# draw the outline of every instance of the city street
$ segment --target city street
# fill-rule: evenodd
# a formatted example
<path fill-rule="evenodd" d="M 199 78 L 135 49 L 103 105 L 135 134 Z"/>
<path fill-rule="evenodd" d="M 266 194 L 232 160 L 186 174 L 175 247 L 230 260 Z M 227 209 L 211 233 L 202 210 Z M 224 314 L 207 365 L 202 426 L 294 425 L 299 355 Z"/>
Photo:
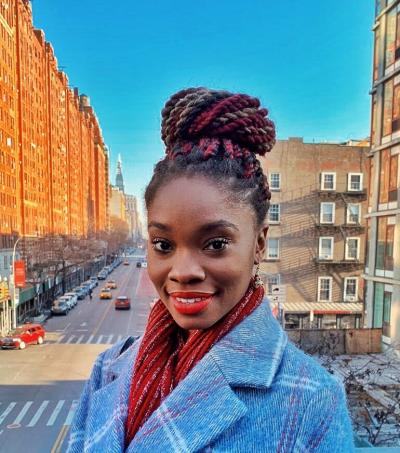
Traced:
<path fill-rule="evenodd" d="M 150 308 L 149 303 L 156 294 L 145 268 L 136 268 L 136 257 L 129 257 L 130 266 L 121 264 L 107 277 L 116 281 L 118 287 L 112 291 L 113 300 L 100 300 L 99 293 L 106 281 L 100 281 L 93 293 L 93 299 L 85 298 L 66 316 L 52 317 L 45 323 L 46 339 L 44 345 L 32 345 L 23 350 L 0 350 L 0 453 L 18 453 L 28 450 L 33 453 L 60 452 L 66 449 L 68 430 L 79 397 L 84 383 L 88 377 L 97 354 L 130 335 L 140 335 L 144 330 Z M 115 310 L 113 301 L 119 295 L 131 296 L 132 310 Z"/>

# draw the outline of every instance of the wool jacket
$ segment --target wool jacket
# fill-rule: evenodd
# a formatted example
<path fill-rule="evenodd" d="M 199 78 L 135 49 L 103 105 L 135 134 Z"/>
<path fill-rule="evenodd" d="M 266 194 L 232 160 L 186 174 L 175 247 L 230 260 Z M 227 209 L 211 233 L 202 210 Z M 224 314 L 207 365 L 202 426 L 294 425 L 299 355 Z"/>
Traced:
<path fill-rule="evenodd" d="M 354 451 L 352 429 L 342 385 L 312 358 L 299 350 L 289 342 L 285 333 L 272 315 L 268 302 L 264 300 L 261 305 L 217 343 L 167 397 L 140 429 L 126 450 L 124 450 L 124 430 L 133 366 L 140 342 L 140 338 L 121 355 L 122 341 L 97 357 L 91 376 L 83 390 L 70 431 L 67 453 L 115 453 L 124 451 L 128 453 L 255 452 L 299 452 L 345 453 Z"/>

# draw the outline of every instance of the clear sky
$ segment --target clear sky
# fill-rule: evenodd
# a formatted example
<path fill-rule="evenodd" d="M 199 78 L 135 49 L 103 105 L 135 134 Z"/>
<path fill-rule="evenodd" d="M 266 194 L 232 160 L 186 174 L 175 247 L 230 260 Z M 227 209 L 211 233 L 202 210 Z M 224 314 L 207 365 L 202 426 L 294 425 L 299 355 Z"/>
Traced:
<path fill-rule="evenodd" d="M 185 0 L 131 1 L 77 0 L 33 0 L 34 26 L 44 29 L 47 40 L 53 44 L 59 64 L 68 75 L 70 84 L 89 96 L 99 118 L 105 141 L 111 150 L 111 180 L 114 184 L 117 154 L 121 153 L 126 190 L 142 199 L 145 186 L 150 178 L 154 163 L 164 155 L 160 135 L 160 110 L 170 95 L 179 89 L 191 86 L 204 86 L 246 93 L 260 97 L 263 105 L 269 108 L 271 118 L 275 121 L 279 139 L 302 135 L 305 141 L 342 141 L 352 138 L 363 138 L 369 135 L 370 101 L 369 91 L 371 87 L 374 0 L 288 0 L 280 2 L 269 0 L 203 0 L 198 2 Z"/>

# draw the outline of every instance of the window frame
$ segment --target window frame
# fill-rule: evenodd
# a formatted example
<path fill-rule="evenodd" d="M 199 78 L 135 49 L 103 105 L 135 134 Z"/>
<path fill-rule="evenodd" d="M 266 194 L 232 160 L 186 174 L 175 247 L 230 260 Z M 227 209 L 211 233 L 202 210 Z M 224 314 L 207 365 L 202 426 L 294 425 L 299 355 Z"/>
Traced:
<path fill-rule="evenodd" d="M 278 238 L 267 238 L 267 251 L 266 249 L 267 260 L 279 260 L 280 258 L 280 239 Z M 277 256 L 270 256 L 270 241 L 273 240 L 277 241 Z"/>
<path fill-rule="evenodd" d="M 336 172 L 321 172 L 321 180 L 320 189 L 324 191 L 336 191 Z M 324 179 L 325 175 L 333 175 L 333 188 L 325 188 L 325 181 Z"/>
<path fill-rule="evenodd" d="M 361 203 L 348 203 L 346 210 L 346 223 L 350 225 L 359 225 L 361 222 L 361 218 L 362 218 L 361 214 L 361 210 L 362 208 Z M 358 208 L 358 222 L 350 221 L 350 216 L 351 214 L 349 206 L 351 206 L 350 205 L 359 207 Z"/>
<path fill-rule="evenodd" d="M 334 254 L 334 237 L 330 236 L 322 236 L 324 237 L 319 237 L 318 256 L 320 260 L 333 260 Z M 330 250 L 330 255 L 327 257 L 322 255 L 322 245 L 321 245 L 323 240 L 330 240 L 330 245 L 331 243 Z"/>
<path fill-rule="evenodd" d="M 324 224 L 331 225 L 335 224 L 335 219 L 336 203 L 334 202 L 320 202 L 320 224 Z M 331 205 L 333 206 L 332 213 L 332 222 L 329 222 L 323 221 L 323 208 L 322 210 L 323 205 Z"/>
<path fill-rule="evenodd" d="M 343 297 L 344 301 L 350 302 L 354 302 L 358 300 L 359 279 L 359 278 L 355 276 L 349 276 L 344 278 L 344 282 Z M 355 288 L 355 295 L 353 296 L 349 296 L 347 292 L 347 285 L 349 280 L 354 280 L 356 281 Z M 354 297 L 354 300 L 349 300 L 349 297 Z"/>
<path fill-rule="evenodd" d="M 279 172 L 270 172 L 269 176 L 270 190 L 273 191 L 280 191 L 281 189 L 281 173 Z M 272 182 L 272 175 L 278 175 L 278 187 L 273 187 Z"/>
<path fill-rule="evenodd" d="M 317 298 L 318 302 L 330 302 L 332 301 L 333 285 L 332 287 L 333 282 L 333 278 L 330 276 L 319 276 L 318 279 L 318 293 Z M 330 282 L 329 285 L 329 297 L 326 301 L 326 299 L 321 299 L 321 284 L 322 280 L 327 280 Z"/>
<path fill-rule="evenodd" d="M 360 237 L 348 237 L 346 238 L 345 249 L 345 259 L 351 261 L 359 261 L 360 257 L 360 246 L 361 240 L 360 242 Z M 349 254 L 349 241 L 351 240 L 356 240 L 357 242 L 357 254 L 356 258 L 350 257 Z"/>
<path fill-rule="evenodd" d="M 271 203 L 269 208 L 268 217 L 268 223 L 271 224 L 279 224 L 281 220 L 281 214 L 280 207 L 280 203 Z M 278 219 L 276 220 L 271 220 L 270 215 L 272 210 L 272 206 L 278 206 L 278 210 L 277 215 L 278 213 Z"/>
<path fill-rule="evenodd" d="M 363 173 L 359 173 L 351 172 L 352 173 L 348 173 L 348 175 L 347 188 L 348 192 L 361 192 L 363 189 Z M 360 187 L 357 189 L 352 189 L 351 186 L 351 177 L 354 176 L 360 176 Z"/>

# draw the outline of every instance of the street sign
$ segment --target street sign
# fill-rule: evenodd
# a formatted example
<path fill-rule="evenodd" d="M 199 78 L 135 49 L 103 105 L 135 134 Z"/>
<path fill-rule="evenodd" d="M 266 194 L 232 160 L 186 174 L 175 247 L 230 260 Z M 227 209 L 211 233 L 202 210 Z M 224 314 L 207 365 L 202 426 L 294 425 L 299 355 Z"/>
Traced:
<path fill-rule="evenodd" d="M 25 285 L 26 281 L 25 266 L 25 262 L 22 260 L 16 260 L 18 261 L 14 261 L 14 286 L 17 288 L 23 288 Z"/>

